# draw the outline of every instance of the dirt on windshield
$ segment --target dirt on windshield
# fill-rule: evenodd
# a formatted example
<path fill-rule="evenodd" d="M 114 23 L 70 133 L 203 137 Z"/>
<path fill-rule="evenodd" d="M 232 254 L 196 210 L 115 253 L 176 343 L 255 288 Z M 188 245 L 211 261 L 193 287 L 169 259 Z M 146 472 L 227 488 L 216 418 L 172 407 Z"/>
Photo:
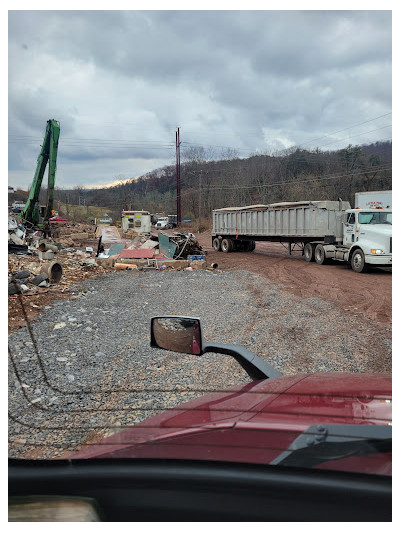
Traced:
<path fill-rule="evenodd" d="M 247 270 L 263 276 L 290 293 L 304 298 L 315 297 L 335 302 L 345 311 L 352 314 L 359 314 L 384 324 L 392 324 L 392 276 L 391 269 L 385 268 L 374 268 L 365 273 L 357 273 L 351 270 L 346 264 L 339 262 L 323 265 L 306 262 L 298 249 L 289 256 L 287 248 L 279 243 L 257 242 L 254 252 L 235 252 L 231 253 L 215 252 L 211 244 L 211 232 L 200 233 L 198 239 L 200 244 L 207 253 L 207 264 L 216 263 L 220 269 L 229 270 Z"/>

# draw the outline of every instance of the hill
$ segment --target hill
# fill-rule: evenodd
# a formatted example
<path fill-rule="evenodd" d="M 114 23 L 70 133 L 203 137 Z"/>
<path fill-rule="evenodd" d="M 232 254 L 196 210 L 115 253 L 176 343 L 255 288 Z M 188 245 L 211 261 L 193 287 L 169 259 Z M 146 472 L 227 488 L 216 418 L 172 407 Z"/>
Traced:
<path fill-rule="evenodd" d="M 391 189 L 392 142 L 386 141 L 368 145 L 356 146 L 350 145 L 346 148 L 335 151 L 307 150 L 300 148 L 293 148 L 277 154 L 258 154 L 245 159 L 234 157 L 219 159 L 206 159 L 205 150 L 191 151 L 183 157 L 181 165 L 181 194 L 182 216 L 209 217 L 212 209 L 229 206 L 271 203 L 280 201 L 317 200 L 342 198 L 353 205 L 355 191 Z M 94 206 L 109 206 L 103 210 L 119 216 L 122 209 L 144 209 L 153 212 L 176 213 L 176 166 L 166 166 L 138 178 L 123 182 L 113 187 L 89 190 L 77 188 L 72 191 L 57 191 L 60 201 L 68 195 L 81 196 L 86 204 Z"/>

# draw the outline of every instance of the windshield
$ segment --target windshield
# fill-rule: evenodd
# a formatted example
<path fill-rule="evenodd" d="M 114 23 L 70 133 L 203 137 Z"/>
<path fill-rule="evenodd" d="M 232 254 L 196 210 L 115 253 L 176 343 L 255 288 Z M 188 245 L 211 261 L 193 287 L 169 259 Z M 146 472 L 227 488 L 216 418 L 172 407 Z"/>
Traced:
<path fill-rule="evenodd" d="M 391 239 L 363 257 L 359 249 L 352 255 L 353 271 L 347 269 L 346 249 L 342 247 L 343 217 L 358 191 L 378 189 L 391 192 L 391 140 L 372 137 L 370 143 L 311 148 L 304 141 L 349 128 L 347 109 L 354 109 L 354 86 L 346 96 L 313 89 L 296 67 L 303 45 L 314 54 L 306 67 L 322 73 L 323 64 L 314 65 L 319 44 L 329 42 L 330 25 L 296 12 L 242 11 L 9 11 L 9 77 L 8 312 L 8 374 L 9 456 L 16 459 L 47 460 L 123 457 L 223 461 L 290 468 L 295 446 L 323 437 L 326 446 L 308 450 L 317 454 L 303 467 L 390 476 L 391 450 L 380 428 L 391 428 L 392 313 L 391 266 L 388 262 Z M 150 346 L 152 317 L 198 317 L 202 328 L 188 333 L 183 346 L 191 350 Z M 359 224 L 391 224 L 391 212 L 358 212 Z M 264 380 L 251 366 L 255 356 L 274 369 L 273 377 Z M 245 363 L 228 351 L 233 344 L 251 353 Z M 293 62 L 286 58 L 287 34 L 294 35 Z M 173 321 L 159 320 L 161 333 L 174 328 Z M 371 119 L 367 112 L 354 113 L 360 123 Z M 342 36 L 351 44 L 360 34 L 354 31 Z M 279 69 L 269 68 L 273 49 Z M 201 351 L 201 339 L 217 351 Z M 346 53 L 334 62 L 347 68 Z M 303 119 L 311 108 L 317 122 Z M 368 101 L 359 101 L 360 110 L 369 110 Z M 342 72 L 350 84 L 354 70 Z M 363 435 L 357 426 L 368 426 L 370 433 Z M 348 241 L 358 237 L 348 226 Z M 343 425 L 351 426 L 352 434 L 343 434 Z M 336 437 L 343 438 L 335 456 Z M 276 460 L 290 452 L 291 461 Z"/>
<path fill-rule="evenodd" d="M 362 211 L 358 213 L 358 220 L 359 224 L 392 224 L 392 212 L 375 211 L 373 212 L 362 212 Z"/>

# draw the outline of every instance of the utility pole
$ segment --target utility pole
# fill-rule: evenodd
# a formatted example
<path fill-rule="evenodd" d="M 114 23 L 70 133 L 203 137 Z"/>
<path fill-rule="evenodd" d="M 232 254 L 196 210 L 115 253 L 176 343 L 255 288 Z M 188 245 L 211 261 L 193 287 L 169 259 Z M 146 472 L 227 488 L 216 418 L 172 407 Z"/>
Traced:
<path fill-rule="evenodd" d="M 180 145 L 179 128 L 177 128 L 176 137 L 176 164 L 177 186 L 177 225 L 179 226 L 181 222 L 181 194 L 180 171 Z"/>
<path fill-rule="evenodd" d="M 202 180 L 202 171 L 200 171 L 199 184 L 199 218 L 198 227 L 198 231 L 200 234 L 201 218 L 201 198 Z"/>

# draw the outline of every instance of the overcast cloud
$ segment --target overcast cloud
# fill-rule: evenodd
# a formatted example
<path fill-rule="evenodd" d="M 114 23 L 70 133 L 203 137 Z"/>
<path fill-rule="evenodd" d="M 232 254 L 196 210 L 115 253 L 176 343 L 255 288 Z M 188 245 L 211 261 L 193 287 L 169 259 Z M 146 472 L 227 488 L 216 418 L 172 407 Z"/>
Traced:
<path fill-rule="evenodd" d="M 241 158 L 256 152 L 271 152 L 296 145 L 308 148 L 337 149 L 347 145 L 391 139 L 391 49 L 391 11 L 9 11 L 9 185 L 27 188 L 32 180 L 47 120 L 54 117 L 61 125 L 56 183 L 60 187 L 104 185 L 116 180 L 135 177 L 175 161 L 175 131 L 179 125 L 183 151 L 189 146 L 200 145 L 219 154 L 223 147 L 232 148 Z"/>

